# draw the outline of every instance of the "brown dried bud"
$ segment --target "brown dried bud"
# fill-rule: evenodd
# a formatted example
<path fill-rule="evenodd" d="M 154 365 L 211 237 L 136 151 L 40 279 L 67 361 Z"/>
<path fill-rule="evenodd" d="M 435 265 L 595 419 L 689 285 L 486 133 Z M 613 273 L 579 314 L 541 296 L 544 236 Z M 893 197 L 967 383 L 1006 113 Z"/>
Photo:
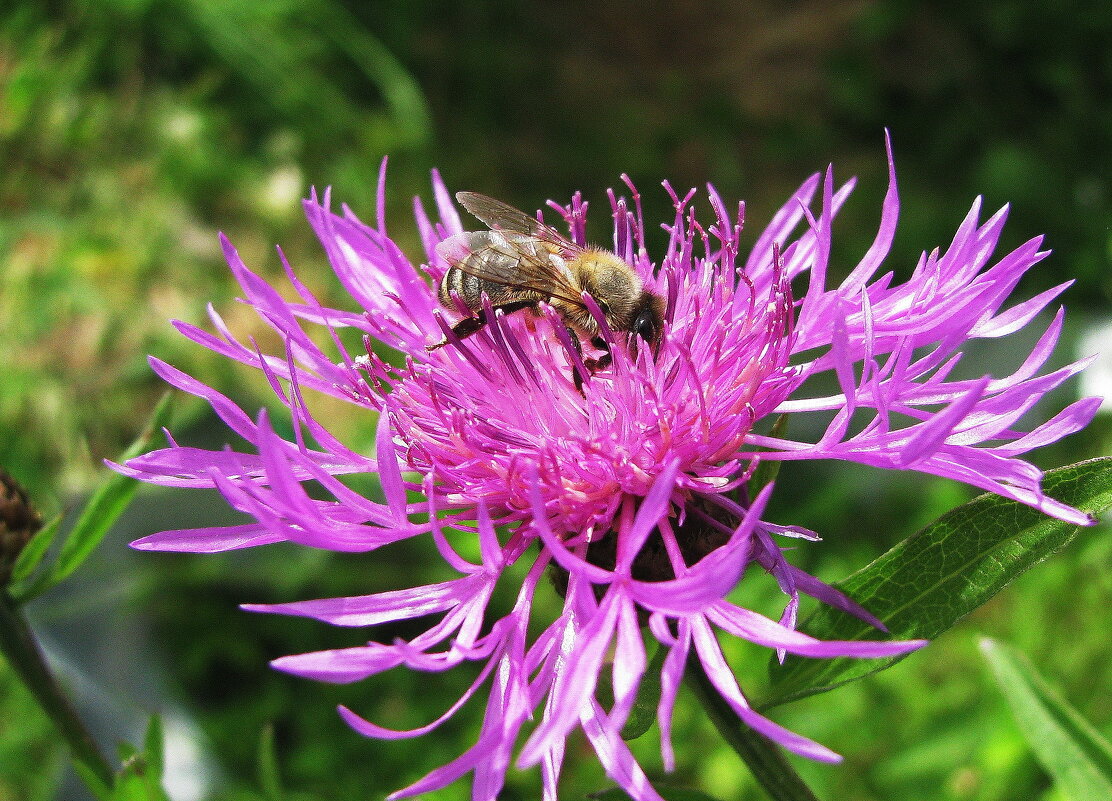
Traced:
<path fill-rule="evenodd" d="M 42 527 L 42 519 L 38 512 L 32 507 L 27 493 L 12 476 L 0 467 L 0 587 L 6 584 L 12 567 L 20 553 L 32 537 Z"/>

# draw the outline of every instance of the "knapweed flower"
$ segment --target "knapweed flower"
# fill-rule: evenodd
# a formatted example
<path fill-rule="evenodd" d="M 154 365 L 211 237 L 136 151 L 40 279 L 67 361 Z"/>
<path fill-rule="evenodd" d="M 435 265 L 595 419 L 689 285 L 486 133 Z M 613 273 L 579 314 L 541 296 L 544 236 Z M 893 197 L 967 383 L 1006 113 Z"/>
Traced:
<path fill-rule="evenodd" d="M 835 188 L 831 169 L 804 182 L 742 258 L 743 205 L 732 211 L 711 186 L 706 192 L 714 218 L 702 225 L 692 211 L 693 191 L 681 197 L 664 183 L 675 205 L 664 253 L 647 252 L 639 196 L 610 198 L 615 250 L 666 305 L 663 333 L 656 348 L 637 347 L 605 325 L 603 313 L 587 296 L 614 360 L 590 370 L 552 307 L 503 315 L 488 308 L 488 325 L 462 341 L 450 331 L 459 311 L 439 308 L 434 287 L 448 268 L 437 245 L 466 229 L 446 188 L 434 173 L 436 221 L 414 203 L 425 255 L 417 267 L 387 235 L 380 180 L 378 217 L 372 225 L 314 195 L 304 209 L 352 303 L 347 310 L 324 308 L 285 265 L 299 300 L 290 302 L 246 267 L 227 240 L 224 253 L 250 304 L 286 345 L 271 356 L 237 339 L 213 310 L 214 334 L 182 322 L 179 331 L 209 349 L 259 369 L 293 417 L 293 436 L 281 438 L 264 412 L 252 418 L 219 392 L 155 358 L 152 366 L 169 384 L 205 399 L 252 451 L 196 449 L 172 444 L 118 468 L 143 480 L 170 486 L 215 488 L 253 523 L 159 533 L 134 543 L 142 549 L 211 552 L 287 541 L 335 551 L 368 551 L 409 537 L 427 537 L 455 577 L 443 582 L 362 596 L 253 606 L 249 610 L 311 617 L 339 626 L 366 626 L 431 617 L 429 629 L 412 638 L 279 658 L 277 668 L 327 682 L 353 682 L 395 667 L 435 672 L 469 661 L 483 665 L 473 685 L 442 717 L 417 730 L 395 732 L 341 707 L 346 722 L 369 738 L 405 738 L 429 732 L 489 684 L 485 716 L 474 746 L 391 798 L 427 793 L 472 772 L 474 799 L 495 799 L 510 764 L 541 767 L 545 799 L 554 799 L 567 736 L 580 727 L 609 775 L 634 799 L 659 799 L 620 735 L 648 666 L 647 643 L 662 649 L 658 719 L 665 768 L 672 769 L 671 715 L 685 664 L 694 659 L 743 722 L 793 752 L 821 760 L 837 760 L 833 752 L 750 709 L 719 646 L 722 632 L 784 652 L 814 657 L 894 655 L 920 647 L 922 642 L 823 642 L 793 630 L 802 593 L 882 627 L 865 609 L 785 560 L 781 544 L 816 536 L 787 522 L 763 519 L 771 484 L 751 494 L 747 484 L 760 460 L 837 459 L 949 477 L 1035 507 L 1063 520 L 1087 524 L 1087 516 L 1042 494 L 1039 471 L 1020 455 L 1081 428 L 1096 410 L 1096 400 L 1081 400 L 1025 434 L 1012 427 L 1037 401 L 1084 366 L 1041 372 L 1063 327 L 1060 310 L 1023 364 L 1010 375 L 952 378 L 966 340 L 1006 336 L 1031 322 L 1067 285 L 1004 308 L 1022 274 L 1046 256 L 1037 238 L 993 262 L 1006 209 L 981 222 L 978 200 L 945 250 L 926 253 L 903 284 L 881 269 L 896 228 L 898 200 L 890 150 L 890 183 L 874 243 L 843 280 L 830 287 L 831 225 L 853 182 Z M 363 407 L 378 427 L 374 456 L 350 450 L 309 409 L 307 389 Z M 770 572 L 788 599 L 778 622 L 732 602 L 729 594 L 750 566 Z M 825 429 L 812 442 L 789 438 L 771 423 L 782 415 L 826 413 Z M 587 205 L 577 196 L 547 216 L 583 244 Z M 497 582 L 519 574 L 513 609 L 500 617 L 487 607 Z M 379 475 L 384 502 L 359 495 L 339 478 L 360 472 Z M 530 620 L 538 593 L 562 595 L 562 613 L 549 621 Z M 453 547 L 447 529 L 476 538 L 481 559 L 468 561 Z M 405 355 L 403 366 L 390 365 L 371 348 L 376 339 Z M 344 347 L 341 328 L 363 333 L 358 353 Z M 824 374 L 833 378 L 822 392 L 810 390 Z"/>

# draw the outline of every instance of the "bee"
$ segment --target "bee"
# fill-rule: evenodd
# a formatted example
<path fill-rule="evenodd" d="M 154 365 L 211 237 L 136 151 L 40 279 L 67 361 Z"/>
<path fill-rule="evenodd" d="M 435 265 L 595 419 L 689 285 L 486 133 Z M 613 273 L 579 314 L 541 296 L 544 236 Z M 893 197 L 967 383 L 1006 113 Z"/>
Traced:
<path fill-rule="evenodd" d="M 447 309 L 455 308 L 454 296 L 473 314 L 453 325 L 452 332 L 461 339 L 477 332 L 489 322 L 481 300 L 484 292 L 494 310 L 508 314 L 528 309 L 539 314 L 539 303 L 547 303 L 558 313 L 570 333 L 573 344 L 582 355 L 581 338 L 606 353 L 598 359 L 584 361 L 589 369 L 606 367 L 610 361 L 609 348 L 583 298 L 584 292 L 593 298 L 611 331 L 634 334 L 655 350 L 661 336 L 664 312 L 664 298 L 645 290 L 641 279 L 627 262 L 608 250 L 575 244 L 550 227 L 514 207 L 478 193 L 460 192 L 455 196 L 462 206 L 491 230 L 463 233 L 440 244 L 437 251 L 451 265 L 438 286 L 438 299 Z M 447 344 L 446 340 L 429 347 L 429 351 Z M 581 381 L 578 373 L 574 376 L 578 387 Z"/>

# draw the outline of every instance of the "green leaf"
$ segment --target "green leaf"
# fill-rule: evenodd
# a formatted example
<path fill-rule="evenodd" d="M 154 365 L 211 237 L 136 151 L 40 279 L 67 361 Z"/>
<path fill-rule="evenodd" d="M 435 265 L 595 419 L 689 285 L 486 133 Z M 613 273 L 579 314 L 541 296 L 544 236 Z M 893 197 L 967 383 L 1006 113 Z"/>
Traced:
<path fill-rule="evenodd" d="M 94 770 L 79 760 L 74 760 L 71 764 L 75 772 L 84 785 L 94 796 L 99 801 L 116 801 L 116 797 L 112 789 L 107 786 Z"/>
<path fill-rule="evenodd" d="M 137 754 L 125 761 L 109 797 L 111 801 L 170 801 L 169 797 L 161 786 L 159 777 L 153 770 L 143 754 Z"/>
<path fill-rule="evenodd" d="M 669 650 L 659 646 L 647 665 L 628 718 L 621 732 L 622 740 L 631 741 L 643 736 L 651 727 L 655 720 L 661 692 L 660 672 Z M 603 671 L 599 676 L 596 692 L 599 700 L 603 707 L 609 709 L 613 703 L 612 674 L 608 671 Z"/>
<path fill-rule="evenodd" d="M 765 486 L 775 480 L 782 464 L 781 460 L 774 459 L 760 461 L 748 483 L 750 497 L 756 497 Z M 771 437 L 783 437 L 786 431 L 789 415 L 783 413 L 774 422 L 769 433 Z"/>
<path fill-rule="evenodd" d="M 122 766 L 116 777 L 109 799 L 113 801 L 171 801 L 161 785 L 163 762 L 163 731 L 160 718 L 156 715 L 151 715 L 145 735 L 142 752 L 128 742 L 121 742 L 117 748 Z"/>
<path fill-rule="evenodd" d="M 267 724 L 261 731 L 258 750 L 258 775 L 263 796 L 268 801 L 280 801 L 284 797 L 275 742 L 273 725 Z"/>
<path fill-rule="evenodd" d="M 989 663 L 1026 739 L 1040 762 L 1053 777 L 1059 788 L 1067 797 L 1075 799 L 1112 799 L 1112 745 L 1062 697 L 1052 689 L 1024 656 L 1008 646 L 990 639 L 981 641 L 981 651 Z"/>
<path fill-rule="evenodd" d="M 980 606 L 1022 573 L 1068 543 L 1077 533 L 1078 527 L 1047 516 L 1027 506 L 987 493 L 943 516 L 836 586 L 887 624 L 892 639 L 934 638 Z M 772 661 L 772 691 L 759 707 L 765 708 L 829 690 L 891 666 L 904 657 L 876 659 L 809 659 L 789 656 L 782 667 Z M 1104 457 L 1047 472 L 1043 485 L 1047 494 L 1094 516 L 1112 506 L 1112 457 Z M 800 629 L 823 640 L 854 640 L 881 639 L 883 635 L 856 618 L 825 606 L 806 620 Z"/>
<path fill-rule="evenodd" d="M 143 749 L 149 772 L 160 779 L 164 768 L 164 735 L 161 718 L 157 715 L 152 715 L 149 720 L 143 743 Z"/>
<path fill-rule="evenodd" d="M 114 474 L 98 488 L 82 510 L 77 521 L 61 545 L 58 556 L 48 573 L 32 585 L 13 594 L 19 603 L 23 603 L 55 586 L 75 571 L 95 549 L 131 501 L 138 487 L 138 481 L 119 474 Z M 143 432 L 119 458 L 122 463 L 147 451 L 154 434 L 168 421 L 171 393 L 167 393 L 161 398 Z"/>
<path fill-rule="evenodd" d="M 23 582 L 31 575 L 41 562 L 57 535 L 62 519 L 62 514 L 57 514 L 32 536 L 17 558 L 12 568 L 11 583 Z"/>

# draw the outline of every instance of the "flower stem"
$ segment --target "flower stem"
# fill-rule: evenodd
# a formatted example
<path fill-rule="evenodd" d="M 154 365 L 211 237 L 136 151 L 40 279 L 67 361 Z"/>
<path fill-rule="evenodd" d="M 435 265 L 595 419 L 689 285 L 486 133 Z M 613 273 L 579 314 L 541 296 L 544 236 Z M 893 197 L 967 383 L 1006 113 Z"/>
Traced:
<path fill-rule="evenodd" d="M 0 589 L 0 651 L 43 709 L 70 747 L 74 759 L 85 769 L 77 772 L 89 785 L 90 790 L 96 797 L 104 797 L 113 784 L 113 771 L 96 743 L 80 719 L 48 666 L 35 638 L 24 617 L 6 590 Z"/>
<path fill-rule="evenodd" d="M 815 795 L 794 769 L 776 745 L 739 721 L 737 715 L 716 690 L 707 676 L 699 659 L 689 660 L 686 673 L 687 683 L 699 699 L 715 727 L 730 746 L 748 766 L 757 780 L 773 801 L 819 801 Z"/>

